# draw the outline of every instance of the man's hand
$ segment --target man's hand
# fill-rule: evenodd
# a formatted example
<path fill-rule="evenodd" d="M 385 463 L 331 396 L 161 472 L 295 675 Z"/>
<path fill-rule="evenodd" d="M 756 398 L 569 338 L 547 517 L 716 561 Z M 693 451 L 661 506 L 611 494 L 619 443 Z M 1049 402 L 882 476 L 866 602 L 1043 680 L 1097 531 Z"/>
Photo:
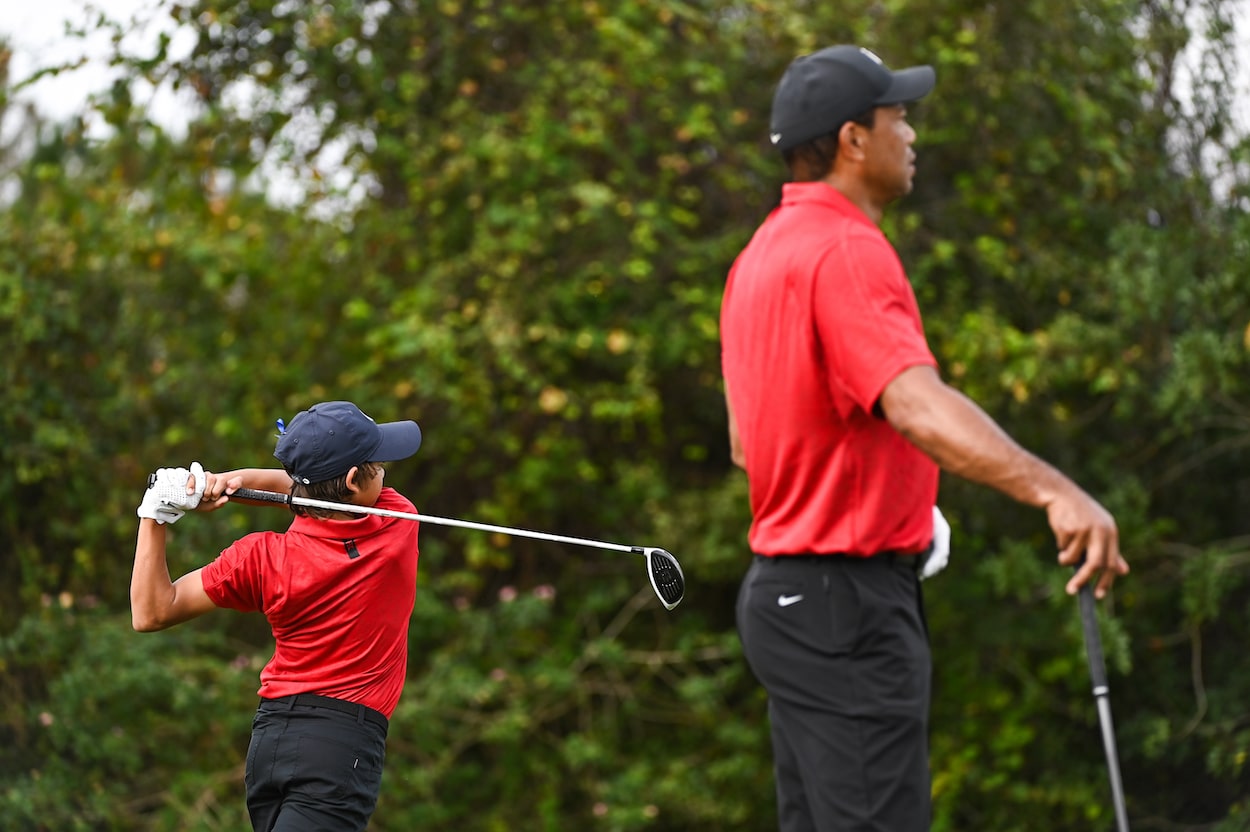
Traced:
<path fill-rule="evenodd" d="M 159 524 L 172 524 L 182 517 L 188 509 L 193 509 L 197 506 L 204 491 L 205 478 L 203 469 L 199 462 L 193 462 L 190 468 L 161 468 L 149 476 L 148 488 L 137 511 L 139 518 L 153 519 Z"/>
<path fill-rule="evenodd" d="M 1046 508 L 1049 522 L 1059 547 L 1058 561 L 1061 565 L 1078 568 L 1066 587 L 1068 594 L 1076 594 L 1084 584 L 1097 577 L 1094 593 L 1097 598 L 1104 598 L 1117 576 L 1128 574 L 1129 567 L 1119 550 L 1118 531 L 1114 518 L 1103 506 L 1076 486 L 1048 501 Z"/>

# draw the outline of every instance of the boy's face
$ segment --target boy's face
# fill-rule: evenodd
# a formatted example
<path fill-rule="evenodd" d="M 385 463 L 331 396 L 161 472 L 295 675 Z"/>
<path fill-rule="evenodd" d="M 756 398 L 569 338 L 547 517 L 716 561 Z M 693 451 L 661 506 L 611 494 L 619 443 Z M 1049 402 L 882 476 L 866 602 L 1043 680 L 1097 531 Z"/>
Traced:
<path fill-rule="evenodd" d="M 358 486 L 352 502 L 358 505 L 375 505 L 384 484 L 385 470 L 384 466 L 377 465 L 377 475 L 367 482 L 362 481 L 358 467 L 354 482 Z"/>

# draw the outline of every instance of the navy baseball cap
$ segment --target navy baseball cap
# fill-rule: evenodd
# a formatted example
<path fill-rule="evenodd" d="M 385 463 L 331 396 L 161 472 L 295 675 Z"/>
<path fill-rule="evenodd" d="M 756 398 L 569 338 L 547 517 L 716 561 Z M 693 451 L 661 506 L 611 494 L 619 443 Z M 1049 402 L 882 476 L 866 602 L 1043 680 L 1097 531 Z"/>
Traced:
<path fill-rule="evenodd" d="M 297 414 L 288 426 L 279 425 L 280 433 L 274 455 L 296 481 L 305 484 L 330 480 L 344 475 L 353 467 L 369 462 L 385 462 L 403 459 L 415 454 L 422 441 L 421 429 L 413 420 L 378 424 L 351 402 L 332 401 L 317 404 Z"/>
<path fill-rule="evenodd" d="M 851 45 L 836 45 L 795 59 L 786 70 L 774 94 L 770 120 L 770 140 L 775 147 L 784 152 L 819 137 L 836 131 L 847 121 L 873 108 L 915 101 L 927 95 L 935 86 L 935 71 L 928 65 L 891 71 L 878 56 L 866 49 Z"/>

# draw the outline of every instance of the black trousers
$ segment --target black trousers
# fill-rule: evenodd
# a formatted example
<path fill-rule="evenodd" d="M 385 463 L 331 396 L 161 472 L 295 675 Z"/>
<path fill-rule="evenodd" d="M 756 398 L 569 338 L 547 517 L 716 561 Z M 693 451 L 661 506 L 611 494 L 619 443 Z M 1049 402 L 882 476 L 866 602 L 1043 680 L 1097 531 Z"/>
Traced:
<path fill-rule="evenodd" d="M 867 559 L 835 556 L 755 557 L 742 583 L 737 604 L 737 622 L 746 660 L 768 694 L 780 832 L 924 832 L 929 829 L 931 812 L 928 760 L 928 717 L 931 687 L 931 657 L 914 557 L 884 554 Z"/>
<path fill-rule="evenodd" d="M 380 790 L 388 724 L 383 714 L 361 705 L 305 694 L 277 699 L 262 699 L 255 717 L 246 761 L 245 780 L 249 816 L 256 832 L 358 832 L 365 829 L 376 806 Z"/>

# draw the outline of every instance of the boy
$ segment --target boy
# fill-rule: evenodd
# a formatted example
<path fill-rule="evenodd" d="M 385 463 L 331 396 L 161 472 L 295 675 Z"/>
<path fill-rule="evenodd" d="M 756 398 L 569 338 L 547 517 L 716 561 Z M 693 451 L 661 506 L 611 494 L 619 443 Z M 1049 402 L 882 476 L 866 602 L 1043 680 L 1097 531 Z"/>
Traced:
<path fill-rule="evenodd" d="M 290 492 L 295 496 L 414 512 L 411 502 L 384 484 L 383 462 L 408 458 L 419 449 L 422 433 L 414 421 L 377 424 L 351 402 L 320 402 L 297 415 L 278 438 L 275 454 L 283 469 L 244 469 L 215 475 L 194 462 L 190 469 L 164 467 L 153 475 L 141 506 L 131 593 L 133 627 L 144 632 L 165 629 L 220 607 L 265 614 L 276 642 L 274 655 L 261 672 L 260 701 L 247 754 L 245 779 L 247 806 L 254 829 L 269 832 L 365 830 L 379 796 L 389 718 L 399 699 L 406 673 L 408 625 L 415 599 L 418 522 L 294 507 L 295 518 L 286 532 L 253 532 L 228 547 L 212 562 L 171 582 L 167 566 L 165 525 L 175 523 L 188 509 L 215 510 L 239 487 Z"/>

